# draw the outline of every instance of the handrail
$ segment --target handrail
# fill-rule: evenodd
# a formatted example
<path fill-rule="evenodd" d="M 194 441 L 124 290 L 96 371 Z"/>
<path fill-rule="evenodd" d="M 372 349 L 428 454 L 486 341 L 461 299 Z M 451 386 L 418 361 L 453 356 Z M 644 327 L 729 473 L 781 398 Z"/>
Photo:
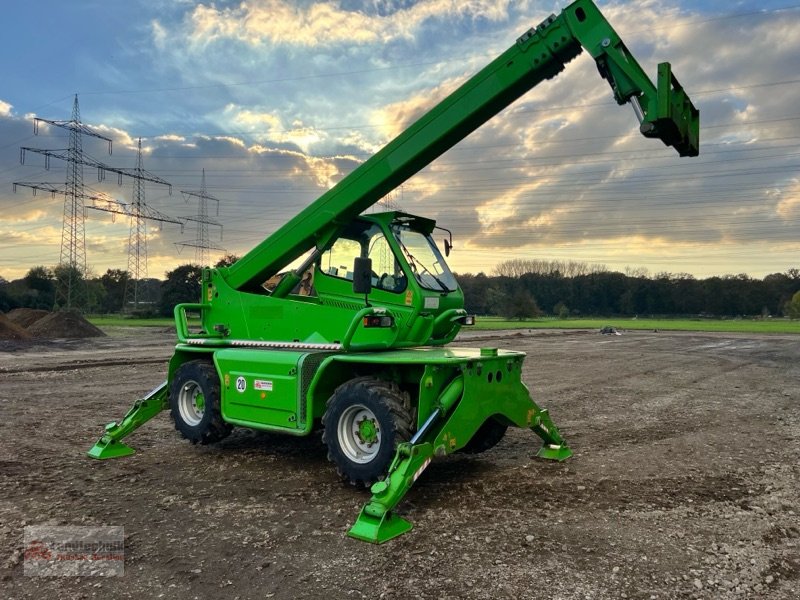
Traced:
<path fill-rule="evenodd" d="M 183 343 L 189 339 L 201 337 L 208 338 L 222 338 L 221 334 L 217 332 L 206 332 L 202 334 L 191 334 L 188 329 L 188 323 L 186 313 L 187 310 L 195 310 L 200 312 L 202 317 L 203 310 L 212 308 L 210 305 L 201 303 L 180 303 L 175 306 L 174 311 L 174 316 L 178 340 Z"/>
<path fill-rule="evenodd" d="M 378 342 L 352 344 L 352 339 L 356 332 L 364 317 L 375 314 L 395 317 L 387 308 L 369 306 L 362 309 L 355 315 L 348 328 L 344 337 L 341 342 L 343 351 L 356 351 L 386 349 L 394 347 L 400 334 L 400 328 L 395 320 L 395 324 L 391 327 L 394 331 L 394 335 L 391 339 Z"/>
<path fill-rule="evenodd" d="M 449 320 L 452 322 L 458 320 L 456 319 L 469 315 L 465 309 L 448 309 L 437 316 L 434 322 L 433 330 L 435 330 L 445 322 Z M 431 339 L 429 342 L 430 345 L 436 345 L 436 346 L 449 344 L 456 336 L 460 330 L 460 327 L 453 326 L 445 337 L 436 339 Z"/>

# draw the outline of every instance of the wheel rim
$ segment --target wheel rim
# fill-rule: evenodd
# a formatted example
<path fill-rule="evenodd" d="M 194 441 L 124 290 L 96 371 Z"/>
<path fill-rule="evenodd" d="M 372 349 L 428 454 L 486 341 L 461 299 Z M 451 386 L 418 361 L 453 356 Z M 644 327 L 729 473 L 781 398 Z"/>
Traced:
<path fill-rule="evenodd" d="M 197 382 L 190 380 L 185 383 L 180 390 L 177 404 L 181 418 L 187 424 L 191 426 L 197 426 L 202 420 L 205 410 L 205 399 L 201 387 Z"/>
<path fill-rule="evenodd" d="M 337 429 L 339 445 L 344 455 L 350 460 L 363 465 L 373 460 L 380 450 L 382 436 L 376 415 L 365 406 L 357 404 L 349 407 L 343 412 L 339 420 Z"/>

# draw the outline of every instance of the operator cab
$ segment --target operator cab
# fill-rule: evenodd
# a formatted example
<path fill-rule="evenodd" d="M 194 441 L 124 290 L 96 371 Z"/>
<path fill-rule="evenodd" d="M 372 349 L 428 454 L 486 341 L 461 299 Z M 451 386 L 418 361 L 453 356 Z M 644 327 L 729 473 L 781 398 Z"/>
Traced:
<path fill-rule="evenodd" d="M 374 290 L 391 294 L 407 294 L 415 287 L 422 288 L 424 294 L 430 293 L 446 295 L 459 290 L 456 280 L 431 236 L 436 223 L 432 220 L 397 212 L 389 212 L 361 216 L 349 224 L 329 249 L 321 255 L 318 265 L 318 276 L 315 281 L 327 277 L 352 282 L 354 277 L 354 264 L 356 257 L 371 259 L 371 286 Z M 401 304 L 408 304 L 403 300 L 397 300 Z"/>

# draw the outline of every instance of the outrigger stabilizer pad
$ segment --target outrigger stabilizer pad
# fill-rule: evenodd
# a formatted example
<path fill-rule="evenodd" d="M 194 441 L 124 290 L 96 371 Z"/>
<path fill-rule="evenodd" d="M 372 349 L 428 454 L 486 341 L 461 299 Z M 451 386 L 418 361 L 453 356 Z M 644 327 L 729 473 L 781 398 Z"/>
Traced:
<path fill-rule="evenodd" d="M 111 422 L 105 426 L 105 433 L 87 453 L 89 457 L 100 460 L 123 457 L 134 454 L 135 450 L 120 441 L 143 424 L 167 408 L 167 382 L 165 381 L 142 398 L 136 401 L 132 407 L 119 423 Z"/>
<path fill-rule="evenodd" d="M 87 453 L 89 457 L 100 460 L 127 456 L 135 454 L 135 450 L 129 446 L 115 439 L 109 435 L 103 435 Z M 106 431 L 110 431 L 117 427 L 117 423 L 113 422 L 106 425 Z"/>

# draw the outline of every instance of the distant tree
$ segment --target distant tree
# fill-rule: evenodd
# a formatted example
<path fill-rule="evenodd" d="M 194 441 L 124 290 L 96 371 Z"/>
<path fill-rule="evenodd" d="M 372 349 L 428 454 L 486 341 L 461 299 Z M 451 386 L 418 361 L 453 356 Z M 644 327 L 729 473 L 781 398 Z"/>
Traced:
<path fill-rule="evenodd" d="M 84 307 L 84 312 L 91 313 L 96 313 L 103 312 L 103 306 L 107 297 L 107 293 L 99 278 L 95 278 L 85 281 L 87 296 L 86 304 Z"/>
<path fill-rule="evenodd" d="M 494 315 L 502 315 L 508 300 L 506 293 L 494 285 L 485 289 L 485 305 L 486 310 L 485 314 Z"/>
<path fill-rule="evenodd" d="M 526 274 L 553 275 L 558 275 L 562 277 L 572 277 L 594 273 L 600 273 L 608 270 L 606 266 L 601 264 L 591 264 L 579 261 L 565 260 L 521 259 L 510 259 L 497 264 L 494 270 L 497 275 L 508 277 L 520 277 Z"/>
<path fill-rule="evenodd" d="M 68 290 L 71 290 L 72 301 L 80 305 L 73 304 L 72 308 L 77 308 L 84 311 L 87 307 L 86 302 L 88 298 L 84 300 L 87 291 L 86 287 L 85 274 L 77 267 L 66 263 L 62 263 L 53 267 L 53 275 L 55 279 L 55 287 L 58 298 L 66 298 L 68 294 Z"/>
<path fill-rule="evenodd" d="M 649 270 L 645 267 L 635 267 L 625 266 L 625 273 L 628 277 L 633 278 L 644 279 L 648 278 L 649 274 Z"/>
<path fill-rule="evenodd" d="M 509 319 L 515 319 L 522 320 L 539 316 L 541 312 L 533 295 L 525 290 L 519 289 L 507 295 L 501 315 Z"/>
<path fill-rule="evenodd" d="M 240 257 L 233 254 L 227 254 L 220 259 L 214 266 L 217 268 L 223 267 L 227 267 L 238 261 Z"/>
<path fill-rule="evenodd" d="M 784 310 L 790 301 L 800 282 L 800 272 L 796 269 L 788 269 L 786 273 L 775 273 L 767 275 L 759 285 L 760 291 L 760 299 L 762 303 L 767 306 L 771 314 L 775 315 L 780 314 L 786 314 Z"/>
<path fill-rule="evenodd" d="M 23 279 L 27 291 L 23 295 L 21 304 L 29 308 L 52 309 L 55 301 L 55 288 L 54 271 L 44 266 L 37 266 L 30 269 Z"/>
<path fill-rule="evenodd" d="M 567 319 L 570 314 L 568 307 L 561 300 L 553 307 L 553 314 L 560 319 Z"/>
<path fill-rule="evenodd" d="M 102 313 L 121 312 L 124 300 L 125 288 L 129 280 L 129 275 L 128 271 L 120 269 L 108 269 L 104 275 L 100 277 L 100 283 L 105 291 L 105 296 L 101 304 L 100 309 Z"/>
<path fill-rule="evenodd" d="M 7 312 L 10 310 L 19 306 L 18 302 L 11 293 L 9 282 L 0 275 L 0 311 Z"/>
<path fill-rule="evenodd" d="M 184 264 L 165 274 L 167 278 L 161 285 L 161 299 L 159 303 L 159 311 L 164 316 L 172 316 L 175 305 L 187 302 L 196 302 L 200 299 L 202 274 L 202 266 L 194 264 Z"/>
<path fill-rule="evenodd" d="M 787 315 L 792 319 L 800 319 L 800 290 L 792 296 L 792 298 L 787 305 Z"/>
<path fill-rule="evenodd" d="M 26 286 L 31 290 L 47 293 L 52 293 L 54 289 L 54 275 L 52 270 L 44 266 L 35 266 L 30 269 L 23 279 L 24 279 Z"/>
<path fill-rule="evenodd" d="M 487 289 L 492 281 L 482 271 L 476 275 L 468 274 L 457 274 L 456 277 L 463 292 L 465 300 L 465 308 L 470 314 L 486 315 L 491 313 L 490 305 L 487 295 Z"/>
<path fill-rule="evenodd" d="M 144 298 L 146 302 L 151 303 L 156 307 L 161 297 L 161 287 L 162 281 L 155 278 L 145 278 L 139 280 L 139 292 L 142 298 Z"/>
<path fill-rule="evenodd" d="M 42 282 L 49 282 L 52 286 L 53 273 L 51 269 L 45 266 L 41 265 L 30 268 L 26 275 L 23 278 L 30 289 L 38 289 L 42 284 Z"/>

